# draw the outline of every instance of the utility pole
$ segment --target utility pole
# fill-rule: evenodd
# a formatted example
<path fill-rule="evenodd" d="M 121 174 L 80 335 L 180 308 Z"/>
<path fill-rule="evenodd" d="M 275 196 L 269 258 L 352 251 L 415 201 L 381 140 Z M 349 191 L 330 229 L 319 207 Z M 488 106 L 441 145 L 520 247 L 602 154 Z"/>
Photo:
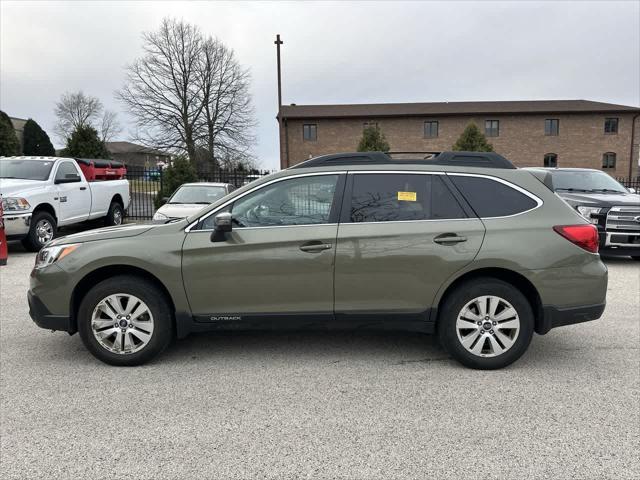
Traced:
<path fill-rule="evenodd" d="M 283 146 L 283 120 L 281 117 L 282 97 L 281 80 L 281 65 L 280 46 L 284 43 L 280 38 L 280 34 L 276 34 L 276 39 L 274 43 L 277 49 L 277 70 L 278 92 L 278 115 L 277 115 L 279 127 L 280 167 L 283 169 L 288 167 L 288 147 L 287 142 L 288 132 L 284 132 L 285 139 L 284 140 L 284 149 Z M 285 149 L 287 150 L 285 154 Z"/>
<path fill-rule="evenodd" d="M 280 36 L 278 33 L 276 36 L 276 40 L 274 43 L 277 48 L 277 68 L 278 90 L 278 112 L 280 112 L 280 107 L 282 106 L 281 83 L 281 66 L 280 47 L 284 42 L 280 40 Z"/>

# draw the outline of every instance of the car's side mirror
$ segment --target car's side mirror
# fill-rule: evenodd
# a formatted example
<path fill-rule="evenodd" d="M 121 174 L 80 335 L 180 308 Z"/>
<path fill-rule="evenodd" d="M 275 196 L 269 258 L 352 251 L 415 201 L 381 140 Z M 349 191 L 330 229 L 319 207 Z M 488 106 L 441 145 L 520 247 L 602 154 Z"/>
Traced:
<path fill-rule="evenodd" d="M 635 188 L 628 188 L 629 193 L 636 194 L 637 192 Z"/>
<path fill-rule="evenodd" d="M 166 204 L 169 200 L 169 197 L 162 197 L 161 202 L 162 205 Z"/>
<path fill-rule="evenodd" d="M 226 240 L 226 233 L 232 231 L 232 214 L 229 212 L 223 212 L 216 215 L 214 219 L 214 230 L 211 236 L 211 241 L 214 242 L 222 241 Z"/>

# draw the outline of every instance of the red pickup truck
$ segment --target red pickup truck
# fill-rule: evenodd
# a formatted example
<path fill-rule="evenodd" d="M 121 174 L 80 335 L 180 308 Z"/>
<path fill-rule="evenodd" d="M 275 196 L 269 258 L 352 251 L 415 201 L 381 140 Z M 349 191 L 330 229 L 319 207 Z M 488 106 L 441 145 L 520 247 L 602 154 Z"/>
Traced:
<path fill-rule="evenodd" d="M 3 215 L 2 202 L 0 202 L 0 266 L 6 265 L 7 262 L 8 252 L 4 227 L 4 219 Z"/>

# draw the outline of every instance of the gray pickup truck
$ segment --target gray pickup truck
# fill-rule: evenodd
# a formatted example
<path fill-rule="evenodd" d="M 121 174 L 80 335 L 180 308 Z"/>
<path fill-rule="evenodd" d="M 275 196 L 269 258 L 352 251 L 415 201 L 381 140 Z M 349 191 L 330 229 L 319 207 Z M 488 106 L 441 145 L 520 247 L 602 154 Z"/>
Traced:
<path fill-rule="evenodd" d="M 606 173 L 598 170 L 577 168 L 536 168 L 531 170 L 546 172 L 550 174 L 547 183 L 552 182 L 547 185 L 579 213 L 598 228 L 600 246 L 599 251 L 604 255 L 629 256 L 635 260 L 640 261 L 640 195 L 636 194 L 635 190 L 626 188 Z"/>

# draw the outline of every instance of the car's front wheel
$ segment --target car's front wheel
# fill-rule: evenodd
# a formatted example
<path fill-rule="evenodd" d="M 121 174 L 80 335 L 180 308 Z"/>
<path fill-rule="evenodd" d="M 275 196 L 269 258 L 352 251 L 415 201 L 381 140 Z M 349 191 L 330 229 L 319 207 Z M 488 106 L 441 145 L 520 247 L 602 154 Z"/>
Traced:
<path fill-rule="evenodd" d="M 168 346 L 172 337 L 172 319 L 171 310 L 163 292 L 152 283 L 144 279 L 131 276 L 116 276 L 103 281 L 92 288 L 81 302 L 78 313 L 78 331 L 85 346 L 95 357 L 111 365 L 124 366 L 140 365 L 152 359 Z"/>
<path fill-rule="evenodd" d="M 22 241 L 23 246 L 29 251 L 36 252 L 40 250 L 44 245 L 55 237 L 57 229 L 56 219 L 49 213 L 45 211 L 38 211 L 32 215 L 29 231 L 27 235 Z"/>
<path fill-rule="evenodd" d="M 478 369 L 496 369 L 504 367 L 512 363 L 522 356 L 529 346 L 534 331 L 534 317 L 530 304 L 522 293 L 510 284 L 494 278 L 478 278 L 461 285 L 446 298 L 439 317 L 438 329 L 440 341 L 445 349 L 457 360 L 465 366 Z"/>

